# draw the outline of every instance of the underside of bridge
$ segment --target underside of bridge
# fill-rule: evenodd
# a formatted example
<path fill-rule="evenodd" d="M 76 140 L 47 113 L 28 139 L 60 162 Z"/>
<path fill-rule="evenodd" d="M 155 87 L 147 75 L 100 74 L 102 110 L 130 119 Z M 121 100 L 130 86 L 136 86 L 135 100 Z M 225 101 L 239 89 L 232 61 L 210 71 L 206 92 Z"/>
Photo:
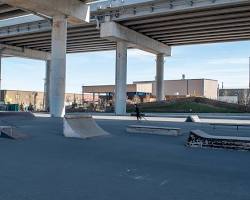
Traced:
<path fill-rule="evenodd" d="M 58 65 L 65 65 L 65 53 L 87 52 L 109 50 L 117 50 L 117 55 L 116 74 L 118 78 L 116 80 L 117 91 L 121 91 L 116 98 L 119 99 L 124 99 L 124 95 L 121 88 L 126 84 L 126 71 L 118 71 L 126 69 L 126 55 L 127 48 L 139 48 L 157 54 L 157 80 L 158 90 L 157 99 L 162 100 L 162 87 L 164 56 L 171 56 L 170 46 L 220 42 L 250 40 L 250 2 L 246 0 L 173 0 L 166 1 L 154 0 L 132 0 L 119 1 L 93 2 L 89 5 L 87 1 L 71 0 L 59 0 L 69 7 L 76 10 L 72 15 L 72 9 L 67 9 L 60 7 L 47 13 L 47 9 L 40 9 L 48 5 L 30 6 L 37 5 L 39 1 L 35 0 L 29 0 L 30 4 L 26 4 L 27 1 L 18 0 L 1 0 L 0 6 L 0 34 L 1 54 L 6 54 L 7 47 L 16 48 L 45 53 L 52 56 L 52 69 L 58 69 Z M 76 3 L 84 7 L 90 6 L 90 23 L 84 22 L 88 13 L 77 15 L 78 9 L 72 5 Z M 119 33 L 117 36 L 117 31 L 103 37 L 101 33 L 108 22 L 114 23 L 112 29 L 117 29 Z M 63 89 L 59 93 L 56 87 L 49 87 L 55 90 L 50 95 L 57 94 L 57 100 L 62 98 L 65 89 L 63 81 L 62 85 Z M 124 114 L 125 100 L 121 101 L 122 107 L 117 108 L 117 114 Z M 62 109 L 63 105 L 60 105 L 55 115 L 57 116 L 62 115 Z M 66 49 L 59 55 L 55 55 L 59 52 L 55 50 L 61 47 Z M 66 15 L 65 24 L 62 21 L 57 23 L 55 19 L 61 19 Z M 58 23 L 64 28 L 57 30 L 58 34 L 55 33 Z M 64 71 L 59 78 L 61 80 L 65 78 Z M 59 58 L 60 62 L 54 62 L 55 58 L 53 55 Z M 47 81 L 56 86 L 59 82 Z M 136 34 L 138 39 L 129 39 Z M 60 35 L 59 33 L 65 31 L 65 35 Z M 54 42 L 61 39 L 61 43 Z M 52 70 L 52 74 L 59 72 Z M 148 45 L 144 45 L 146 39 Z M 154 46 L 150 50 L 148 46 Z M 67 21 L 70 22 L 66 28 Z M 57 13 L 51 15 L 50 12 Z M 160 49 L 164 49 L 163 53 Z"/>
<path fill-rule="evenodd" d="M 121 17 L 113 18 L 113 20 L 131 29 L 148 36 L 163 43 L 171 46 L 193 44 L 231 41 L 250 40 L 250 1 L 237 1 L 233 4 L 212 5 L 204 8 L 182 9 L 175 11 L 169 10 L 163 13 L 159 12 L 140 16 L 130 17 Z M 10 26 L 1 28 L 0 33 L 0 43 L 51 52 L 51 23 L 48 19 L 38 21 Z M 100 38 L 100 33 L 98 21 L 93 19 L 99 18 L 101 23 L 103 16 L 113 12 L 105 10 L 97 11 L 91 13 L 91 24 L 71 25 L 68 30 L 67 49 L 67 53 L 107 50 L 116 49 L 116 43 Z M 28 14 L 27 12 L 2 4 L 0 7 L 0 19 Z"/>

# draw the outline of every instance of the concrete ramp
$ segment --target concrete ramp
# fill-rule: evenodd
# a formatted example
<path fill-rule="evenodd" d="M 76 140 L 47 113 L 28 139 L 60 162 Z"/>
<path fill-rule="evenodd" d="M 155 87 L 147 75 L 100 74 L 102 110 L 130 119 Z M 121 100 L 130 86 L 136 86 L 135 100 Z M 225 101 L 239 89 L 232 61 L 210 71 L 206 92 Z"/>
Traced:
<path fill-rule="evenodd" d="M 9 111 L 0 111 L 0 118 L 9 117 L 15 117 L 19 118 L 30 119 L 35 118 L 34 114 L 30 112 L 25 112 Z"/>
<path fill-rule="evenodd" d="M 191 130 L 187 143 L 187 145 L 193 147 L 203 147 L 222 148 L 230 149 L 243 150 L 250 150 L 250 137 L 245 137 L 225 136 L 216 136 L 208 134 L 200 130 L 193 130 L 192 132 Z"/>
<path fill-rule="evenodd" d="M 187 117 L 185 122 L 201 122 L 199 116 L 197 115 L 191 115 Z"/>
<path fill-rule="evenodd" d="M 24 134 L 19 131 L 18 130 L 18 129 L 11 126 L 0 126 L 0 137 L 5 138 L 18 140 L 19 139 L 24 139 L 28 138 L 28 136 Z"/>
<path fill-rule="evenodd" d="M 65 115 L 64 120 L 64 135 L 65 137 L 80 138 L 84 139 L 94 137 L 101 136 L 105 136 L 110 135 L 100 127 L 99 127 L 95 121 L 92 117 L 93 116 L 79 115 Z"/>

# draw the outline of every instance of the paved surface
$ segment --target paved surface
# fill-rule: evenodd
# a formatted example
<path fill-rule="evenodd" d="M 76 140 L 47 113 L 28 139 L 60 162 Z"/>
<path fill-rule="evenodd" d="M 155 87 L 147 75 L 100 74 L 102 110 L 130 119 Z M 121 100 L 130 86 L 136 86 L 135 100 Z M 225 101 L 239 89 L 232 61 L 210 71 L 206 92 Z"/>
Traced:
<path fill-rule="evenodd" d="M 1 119 L 0 125 L 9 124 L 17 126 L 24 132 L 31 135 L 30 139 L 19 141 L 0 139 L 0 199 L 7 200 L 79 200 L 140 200 L 184 200 L 212 200 L 225 200 L 250 200 L 250 186 L 250 152 L 216 149 L 186 148 L 185 143 L 189 130 L 194 129 L 201 129 L 211 134 L 220 135 L 233 135 L 250 136 L 250 127 L 242 127 L 237 133 L 236 128 L 228 127 L 219 127 L 214 130 L 211 126 L 203 123 L 195 124 L 194 123 L 145 121 L 139 124 L 148 125 L 169 126 L 182 128 L 183 135 L 179 137 L 132 134 L 125 133 L 125 126 L 137 123 L 131 120 L 97 119 L 98 124 L 111 133 L 111 137 L 101 137 L 87 140 L 71 139 L 62 137 L 62 120 L 40 117 L 27 120 L 12 118 Z"/>

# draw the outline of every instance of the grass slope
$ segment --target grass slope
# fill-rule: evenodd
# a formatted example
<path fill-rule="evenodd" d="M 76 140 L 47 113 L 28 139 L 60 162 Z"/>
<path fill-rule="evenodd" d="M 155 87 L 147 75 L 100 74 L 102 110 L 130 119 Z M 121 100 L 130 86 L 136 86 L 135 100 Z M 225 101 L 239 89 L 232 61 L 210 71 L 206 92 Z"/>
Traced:
<path fill-rule="evenodd" d="M 235 108 L 216 107 L 218 106 L 216 106 L 207 104 L 194 102 L 174 102 L 172 103 L 152 103 L 140 104 L 139 106 L 142 112 L 163 112 L 161 113 L 168 112 L 187 113 L 191 112 L 200 113 L 231 113 L 242 112 Z M 128 112 L 134 112 L 134 108 L 130 106 L 128 108 Z"/>

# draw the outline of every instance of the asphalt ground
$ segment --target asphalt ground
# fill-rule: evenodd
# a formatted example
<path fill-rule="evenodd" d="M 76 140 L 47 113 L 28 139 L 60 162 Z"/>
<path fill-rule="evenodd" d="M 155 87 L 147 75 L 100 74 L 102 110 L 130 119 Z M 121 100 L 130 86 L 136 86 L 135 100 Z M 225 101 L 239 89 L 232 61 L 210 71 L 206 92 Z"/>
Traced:
<path fill-rule="evenodd" d="M 0 125 L 10 125 L 15 126 L 22 132 L 30 136 L 29 140 L 20 140 L 0 139 L 0 200 L 7 200 L 83 200 L 167 200 L 212 200 L 237 200 L 250 200 L 250 152 L 220 149 L 212 149 L 190 148 L 185 145 L 189 130 L 200 129 L 214 135 L 231 135 L 250 136 L 250 127 L 240 127 L 238 132 L 235 127 L 213 127 L 205 123 L 192 123 L 161 121 L 143 121 L 138 124 L 176 127 L 182 128 L 182 136 L 177 137 L 141 134 L 126 134 L 126 126 L 139 123 L 133 120 L 97 119 L 97 123 L 104 129 L 112 135 L 108 137 L 98 137 L 85 140 L 64 138 L 62 134 L 63 130 L 63 124 L 62 119 L 57 118 L 37 117 L 33 119 L 21 119 L 11 118 L 0 119 Z"/>

